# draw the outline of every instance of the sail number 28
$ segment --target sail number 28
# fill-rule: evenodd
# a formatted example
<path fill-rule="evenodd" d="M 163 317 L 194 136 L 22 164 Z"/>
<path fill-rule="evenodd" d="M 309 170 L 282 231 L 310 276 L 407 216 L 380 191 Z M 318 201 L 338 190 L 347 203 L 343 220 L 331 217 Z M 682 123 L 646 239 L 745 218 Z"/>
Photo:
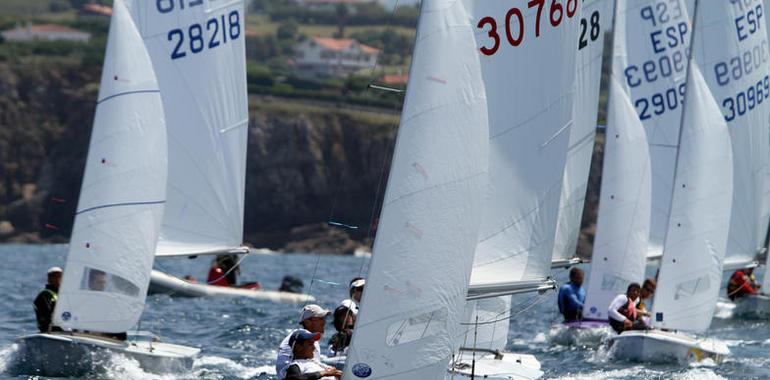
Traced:
<path fill-rule="evenodd" d="M 511 46 L 516 47 L 520 45 L 524 40 L 526 34 L 525 29 L 524 17 L 521 8 L 514 7 L 509 9 L 505 16 L 504 23 L 504 33 L 507 41 Z M 555 28 L 559 26 L 564 19 L 564 16 L 571 18 L 576 14 L 579 6 L 579 0 L 564 0 L 564 5 L 562 0 L 551 0 L 546 13 L 551 26 Z M 492 42 L 491 46 L 483 46 L 479 49 L 482 54 L 489 56 L 494 55 L 498 50 L 501 44 L 501 39 L 498 29 L 498 23 L 494 17 L 488 16 L 483 18 L 477 23 L 477 28 L 484 30 L 489 26 L 487 33 Z M 541 20 L 546 3 L 550 0 L 529 0 L 527 4 L 528 9 L 536 8 L 536 14 L 534 26 L 534 32 L 535 38 L 540 37 L 541 31 Z"/>

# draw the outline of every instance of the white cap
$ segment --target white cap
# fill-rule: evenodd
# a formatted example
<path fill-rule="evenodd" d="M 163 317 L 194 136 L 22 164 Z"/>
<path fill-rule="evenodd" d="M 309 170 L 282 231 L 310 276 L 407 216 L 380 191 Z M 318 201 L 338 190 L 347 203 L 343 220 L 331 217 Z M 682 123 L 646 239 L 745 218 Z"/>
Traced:
<path fill-rule="evenodd" d="M 350 289 L 356 288 L 359 287 L 363 287 L 365 284 L 365 279 L 359 279 L 355 281 L 353 281 L 350 285 Z"/>
<path fill-rule="evenodd" d="M 47 274 L 58 273 L 62 273 L 63 271 L 61 267 L 55 266 L 48 269 Z"/>
<path fill-rule="evenodd" d="M 318 305 L 314 304 L 310 304 L 303 307 L 300 317 L 300 323 L 305 320 L 310 318 L 317 317 L 323 318 L 330 314 L 332 311 L 325 309 Z"/>

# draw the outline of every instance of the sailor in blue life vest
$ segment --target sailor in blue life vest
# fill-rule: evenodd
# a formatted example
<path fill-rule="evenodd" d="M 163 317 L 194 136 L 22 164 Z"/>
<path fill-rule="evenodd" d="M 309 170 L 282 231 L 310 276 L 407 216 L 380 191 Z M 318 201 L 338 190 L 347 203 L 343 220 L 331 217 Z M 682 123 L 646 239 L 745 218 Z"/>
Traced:
<path fill-rule="evenodd" d="M 54 266 L 47 270 L 47 283 L 44 290 L 41 291 L 34 300 L 34 306 L 39 332 L 44 333 L 52 331 L 63 331 L 58 327 L 52 325 L 52 318 L 55 306 L 58 299 L 58 293 L 62 277 L 62 268 Z"/>
<path fill-rule="evenodd" d="M 624 331 L 633 330 L 647 330 L 649 328 L 638 311 L 637 306 L 640 297 L 641 287 L 638 283 L 632 283 L 628 286 L 626 294 L 619 294 L 611 303 L 608 308 L 608 314 L 610 326 L 619 334 Z"/>
<path fill-rule="evenodd" d="M 326 317 L 332 312 L 318 305 L 310 304 L 303 307 L 301 311 L 299 320 L 303 329 L 313 333 L 319 334 L 323 334 L 325 329 Z M 276 361 L 276 373 L 279 380 L 284 379 L 286 369 L 293 360 L 293 350 L 291 342 L 291 338 L 295 332 L 302 329 L 297 329 L 288 334 L 279 345 Z M 317 340 L 313 342 L 314 349 L 313 356 L 320 363 L 320 345 Z"/>
<path fill-rule="evenodd" d="M 582 318 L 582 312 L 585 299 L 585 291 L 582 287 L 584 279 L 584 271 L 574 266 L 569 272 L 570 281 L 565 284 L 559 289 L 558 298 L 558 304 L 559 310 L 564 318 L 564 322 L 569 322 L 576 321 Z"/>
<path fill-rule="evenodd" d="M 313 333 L 307 330 L 300 329 L 295 331 L 290 335 L 288 343 L 292 350 L 293 358 L 286 368 L 284 376 L 284 380 L 316 380 L 320 379 L 325 380 L 339 379 L 343 374 L 340 370 L 324 364 L 314 357 L 315 346 L 321 337 L 321 333 Z"/>

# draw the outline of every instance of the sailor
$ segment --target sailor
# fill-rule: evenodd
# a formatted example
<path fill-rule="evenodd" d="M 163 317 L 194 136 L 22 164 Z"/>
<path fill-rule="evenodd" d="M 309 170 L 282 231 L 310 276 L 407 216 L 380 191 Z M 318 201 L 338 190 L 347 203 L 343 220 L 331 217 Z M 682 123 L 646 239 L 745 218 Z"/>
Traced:
<path fill-rule="evenodd" d="M 240 274 L 240 269 L 238 263 L 237 255 L 218 255 L 213 261 L 208 275 L 207 282 L 208 284 L 218 286 L 235 286 L 237 283 L 237 275 Z"/>
<path fill-rule="evenodd" d="M 349 308 L 342 306 L 338 306 L 333 313 L 333 322 L 336 332 L 331 338 L 329 342 L 329 347 L 327 351 L 327 357 L 333 357 L 346 355 L 348 345 L 349 347 L 351 341 L 356 317 Z"/>
<path fill-rule="evenodd" d="M 727 294 L 731 301 L 732 300 L 751 295 L 757 294 L 761 285 L 757 283 L 756 279 L 753 272 L 754 268 L 746 268 L 744 269 L 739 269 L 733 273 L 728 283 L 727 290 Z"/>
<path fill-rule="evenodd" d="M 315 348 L 318 342 L 321 337 L 321 333 L 313 333 L 307 330 L 300 329 L 294 331 L 289 337 L 288 344 L 292 349 L 293 358 L 286 368 L 282 377 L 280 373 L 278 377 L 287 380 L 296 380 L 339 379 L 343 373 L 339 370 L 321 363 L 315 356 Z"/>
<path fill-rule="evenodd" d="M 644 330 L 648 329 L 637 310 L 636 306 L 640 296 L 641 286 L 637 283 L 633 283 L 628 286 L 626 293 L 618 295 L 609 305 L 608 312 L 610 326 L 618 333 L 629 330 Z"/>
<path fill-rule="evenodd" d="M 636 307 L 639 314 L 645 317 L 649 317 L 650 314 L 648 306 L 651 299 L 654 294 L 656 287 L 656 283 L 654 279 L 648 278 L 643 282 L 640 294 L 640 297 Z"/>
<path fill-rule="evenodd" d="M 558 298 L 558 305 L 560 313 L 564 316 L 564 322 L 569 322 L 579 320 L 582 316 L 582 311 L 585 298 L 585 291 L 582 287 L 584 276 L 584 271 L 574 266 L 569 272 L 570 281 L 565 284 L 559 289 Z"/>
<path fill-rule="evenodd" d="M 343 306 L 349 309 L 355 315 L 357 315 L 359 309 L 359 305 L 362 296 L 365 283 L 365 279 L 361 277 L 355 277 L 350 281 L 349 286 L 349 292 L 350 298 L 341 301 L 339 306 Z"/>
<path fill-rule="evenodd" d="M 47 274 L 47 283 L 44 290 L 41 291 L 34 300 L 34 306 L 39 332 L 44 333 L 52 331 L 62 331 L 58 326 L 52 326 L 52 318 L 56 302 L 58 298 L 58 292 L 61 282 L 63 269 L 55 266 L 48 269 Z"/>
<path fill-rule="evenodd" d="M 323 334 L 325 325 L 325 319 L 332 311 L 325 309 L 318 305 L 311 304 L 303 307 L 300 314 L 300 323 L 304 329 L 314 333 Z M 292 335 L 297 330 L 293 330 L 284 338 L 279 347 L 276 360 L 276 371 L 279 380 L 284 378 L 282 375 L 293 358 L 292 347 L 289 342 Z M 320 345 L 316 340 L 314 344 L 315 348 L 313 357 L 320 362 Z"/>
<path fill-rule="evenodd" d="M 90 269 L 88 272 L 88 289 L 94 291 L 105 291 L 107 283 L 106 273 L 103 271 L 95 269 Z"/>

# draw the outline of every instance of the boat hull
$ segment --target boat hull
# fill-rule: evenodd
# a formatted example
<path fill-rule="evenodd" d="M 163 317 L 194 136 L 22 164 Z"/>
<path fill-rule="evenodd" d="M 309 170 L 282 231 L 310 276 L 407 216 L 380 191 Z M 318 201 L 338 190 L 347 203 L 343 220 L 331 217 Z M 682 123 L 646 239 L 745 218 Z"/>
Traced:
<path fill-rule="evenodd" d="M 470 379 L 515 380 L 521 380 L 538 379 L 544 374 L 540 369 L 540 363 L 533 355 L 519 354 L 504 352 L 495 353 L 481 352 L 477 352 L 475 356 L 475 366 L 472 352 L 464 351 L 460 356 L 455 359 L 452 366 L 448 370 L 444 380 L 456 379 Z"/>
<path fill-rule="evenodd" d="M 187 372 L 192 369 L 194 359 L 200 351 L 196 348 L 151 341 L 121 341 L 84 334 L 52 333 L 48 334 L 33 334 L 20 337 L 15 341 L 18 346 L 13 373 L 58 377 L 79 377 L 99 373 L 114 355 L 120 355 L 136 361 L 144 372 L 159 374 Z"/>
<path fill-rule="evenodd" d="M 755 319 L 766 319 L 770 318 L 770 296 L 766 295 L 750 295 L 752 296 L 742 297 L 735 300 L 735 307 L 733 311 L 733 316 L 740 318 Z"/>
<path fill-rule="evenodd" d="M 305 303 L 315 301 L 315 297 L 305 294 L 255 289 L 249 289 L 232 287 L 216 286 L 204 284 L 191 283 L 159 271 L 153 270 L 151 274 L 151 279 L 147 294 L 165 294 L 174 297 L 244 297 L 262 301 L 266 301 L 280 303 Z"/>
<path fill-rule="evenodd" d="M 649 363 L 678 363 L 683 364 L 691 362 L 697 362 L 707 359 L 712 360 L 716 363 L 720 363 L 730 352 L 727 346 L 722 342 L 712 339 L 705 339 L 695 338 L 681 333 L 656 330 L 649 330 L 645 331 L 628 331 L 610 338 L 612 356 L 616 359 Z"/>

